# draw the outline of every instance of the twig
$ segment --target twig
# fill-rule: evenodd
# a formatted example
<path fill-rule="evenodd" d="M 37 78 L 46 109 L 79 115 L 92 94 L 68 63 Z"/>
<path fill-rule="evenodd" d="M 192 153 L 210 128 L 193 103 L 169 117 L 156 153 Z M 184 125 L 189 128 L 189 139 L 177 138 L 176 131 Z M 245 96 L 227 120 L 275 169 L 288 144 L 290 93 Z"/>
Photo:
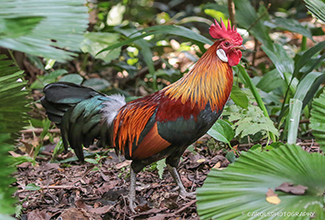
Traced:
<path fill-rule="evenodd" d="M 32 132 L 37 133 L 42 133 L 44 129 L 42 128 L 33 128 L 31 129 L 21 130 L 20 132 L 25 134 L 26 133 L 34 133 Z M 48 132 L 53 133 L 60 133 L 60 129 L 49 129 Z"/>
<path fill-rule="evenodd" d="M 233 1 L 232 0 L 228 0 L 228 10 L 231 23 L 233 26 L 236 26 L 235 13 L 235 5 Z"/>
<path fill-rule="evenodd" d="M 180 209 L 173 213 L 171 214 L 177 214 L 183 211 L 192 205 L 196 202 L 196 200 L 192 200 L 194 201 L 191 201 L 186 204 Z"/>
<path fill-rule="evenodd" d="M 256 22 L 258 22 L 265 16 L 269 9 L 271 5 L 271 3 L 269 3 L 266 9 L 260 16 L 260 17 L 257 18 L 251 25 L 247 30 L 248 33 L 250 29 L 258 23 Z"/>

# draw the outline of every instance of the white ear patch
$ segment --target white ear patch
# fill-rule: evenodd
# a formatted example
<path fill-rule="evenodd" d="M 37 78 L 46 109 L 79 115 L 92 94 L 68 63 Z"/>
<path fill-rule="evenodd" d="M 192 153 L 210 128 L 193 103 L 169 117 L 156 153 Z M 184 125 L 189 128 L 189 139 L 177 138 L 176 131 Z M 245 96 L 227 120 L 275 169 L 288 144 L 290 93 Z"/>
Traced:
<path fill-rule="evenodd" d="M 228 62 L 228 57 L 226 55 L 225 51 L 222 49 L 218 49 L 216 53 L 220 60 L 224 62 Z"/>

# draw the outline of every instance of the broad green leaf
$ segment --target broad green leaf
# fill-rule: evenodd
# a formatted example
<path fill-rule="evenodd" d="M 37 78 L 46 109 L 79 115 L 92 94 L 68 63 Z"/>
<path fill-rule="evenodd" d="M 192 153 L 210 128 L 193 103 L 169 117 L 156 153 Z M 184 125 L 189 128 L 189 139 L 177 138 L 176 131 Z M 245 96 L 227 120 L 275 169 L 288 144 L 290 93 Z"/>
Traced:
<path fill-rule="evenodd" d="M 287 52 L 284 49 L 282 45 L 278 44 L 273 44 L 273 48 L 271 49 L 267 47 L 263 46 L 262 47 L 263 50 L 271 60 L 281 75 L 284 80 L 284 73 L 288 73 L 292 74 L 294 71 L 294 62 L 292 58 L 288 56 Z"/>
<path fill-rule="evenodd" d="M 247 96 L 238 86 L 234 85 L 232 89 L 232 91 L 230 97 L 234 102 L 237 105 L 243 108 L 247 108 L 249 102 Z"/>
<path fill-rule="evenodd" d="M 121 34 L 113 33 L 106 33 L 94 32 L 90 32 L 85 34 L 85 38 L 81 45 L 81 50 L 85 53 L 89 53 L 94 57 L 101 59 L 107 63 L 114 59 L 118 58 L 120 54 L 121 50 L 121 48 L 116 48 L 112 51 L 108 51 L 98 54 L 98 52 L 110 45 L 112 45 L 118 42 L 120 35 Z"/>
<path fill-rule="evenodd" d="M 304 108 L 306 104 L 308 104 L 312 99 L 314 95 L 318 89 L 320 85 L 324 80 L 325 76 L 324 77 L 324 73 L 318 72 L 311 72 L 299 82 L 296 92 L 293 98 L 296 99 L 297 99 L 303 102 L 303 104 L 302 108 Z"/>
<path fill-rule="evenodd" d="M 5 38 L 14 38 L 22 36 L 27 35 L 39 24 L 44 17 L 38 16 L 34 16 L 36 17 L 28 17 L 8 18 L 0 19 L 0 39 Z"/>
<path fill-rule="evenodd" d="M 91 78 L 87 80 L 82 83 L 83 87 L 84 86 L 90 87 L 97 91 L 101 91 L 106 89 L 110 87 L 111 85 L 108 81 L 102 78 Z"/>
<path fill-rule="evenodd" d="M 318 43 L 314 46 L 306 51 L 300 56 L 296 56 L 295 58 L 294 75 L 295 76 L 300 71 L 302 67 L 306 65 L 306 63 L 310 62 L 311 57 L 312 57 L 319 52 L 325 48 L 325 41 Z"/>
<path fill-rule="evenodd" d="M 2 0 L 0 14 L 0 34 L 7 29 L 3 27 L 12 27 L 15 29 L 11 32 L 6 32 L 5 36 L 1 35 L 0 46 L 34 55 L 53 59 L 62 62 L 72 58 L 76 54 L 70 51 L 80 51 L 80 44 L 83 40 L 83 32 L 88 28 L 88 10 L 85 0 L 26 0 L 22 1 L 18 0 Z M 22 29 L 24 33 L 17 30 Z M 25 21 L 26 26 L 23 25 Z"/>
<path fill-rule="evenodd" d="M 56 81 L 58 77 L 63 75 L 69 72 L 63 69 L 59 69 L 43 76 L 38 76 L 38 77 L 35 82 L 34 81 L 30 87 L 32 89 L 43 89 L 43 87 L 50 83 L 52 83 Z"/>
<path fill-rule="evenodd" d="M 272 91 L 279 87 L 287 85 L 286 84 L 284 80 L 279 73 L 277 69 L 273 69 L 273 70 L 267 73 L 261 77 L 261 79 L 256 85 L 256 87 L 267 93 Z"/>
<path fill-rule="evenodd" d="M 284 145 L 270 151 L 261 152 L 255 151 L 243 152 L 241 156 L 232 164 L 225 169 L 221 170 L 212 169 L 202 187 L 197 189 L 197 208 L 200 219 L 261 219 L 312 219 L 306 214 L 314 214 L 315 219 L 325 219 L 324 205 L 325 175 L 323 175 L 325 167 L 325 157 L 318 153 L 309 153 L 302 150 L 300 146 L 292 145 Z M 286 182 L 296 185 L 301 185 L 309 188 L 301 195 L 296 195 L 279 191 L 275 191 L 281 201 L 278 205 L 271 204 L 266 201 L 266 194 L 269 189 L 275 190 L 275 188 Z M 304 213 L 307 215 L 301 217 L 295 216 L 294 218 L 290 215 L 284 213 L 296 213 Z M 278 215 L 266 216 L 258 216 L 256 214 L 279 213 Z"/>
<path fill-rule="evenodd" d="M 287 140 L 288 144 L 294 144 L 296 143 L 299 126 L 300 117 L 302 108 L 302 101 L 298 99 L 290 99 L 289 109 L 289 113 L 287 117 L 288 131 L 288 135 Z"/>
<path fill-rule="evenodd" d="M 210 129 L 207 133 L 212 137 L 219 141 L 226 143 L 230 145 L 230 141 L 234 138 L 234 131 L 230 124 L 227 122 L 221 119 L 219 119 Z"/>
<path fill-rule="evenodd" d="M 81 84 L 83 80 L 83 78 L 78 74 L 69 74 L 64 76 L 58 81 L 63 82 L 69 82 L 77 84 Z"/>
<path fill-rule="evenodd" d="M 99 54 L 105 51 L 109 51 L 122 46 L 125 45 L 129 44 L 135 41 L 151 35 L 162 34 L 170 34 L 176 36 L 180 36 L 185 37 L 192 40 L 206 44 L 208 44 L 212 45 L 213 43 L 212 41 L 197 33 L 191 30 L 181 26 L 171 25 L 162 25 L 158 26 L 155 26 L 143 29 L 143 30 L 136 32 L 130 36 L 130 38 L 126 40 L 108 47 L 102 50 L 97 54 Z M 138 35 L 136 34 L 141 33 L 143 34 L 133 37 L 133 35 Z"/>
<path fill-rule="evenodd" d="M 319 19 L 322 20 L 325 24 L 325 5 L 324 1 L 318 0 L 304 0 L 306 4 L 307 9 Z"/>
<path fill-rule="evenodd" d="M 273 25 L 284 30 L 288 30 L 289 31 L 298 33 L 308 38 L 312 39 L 312 35 L 310 30 L 306 27 L 302 26 L 298 21 L 294 19 L 290 19 L 286 18 L 276 17 L 272 22 Z"/>
<path fill-rule="evenodd" d="M 312 129 L 312 133 L 315 137 L 316 141 L 320 144 L 320 147 L 324 153 L 325 149 L 325 101 L 325 90 L 323 90 L 322 94 L 318 97 L 320 98 L 315 98 L 312 103 L 311 115 L 310 120 L 310 128 Z"/>

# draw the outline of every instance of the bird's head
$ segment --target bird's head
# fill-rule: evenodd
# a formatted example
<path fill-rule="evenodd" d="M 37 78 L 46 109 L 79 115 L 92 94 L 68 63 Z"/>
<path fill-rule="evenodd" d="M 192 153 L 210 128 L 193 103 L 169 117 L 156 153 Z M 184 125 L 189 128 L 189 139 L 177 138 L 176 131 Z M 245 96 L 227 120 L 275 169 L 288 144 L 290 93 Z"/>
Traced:
<path fill-rule="evenodd" d="M 242 51 L 241 53 L 240 49 L 245 49 L 245 48 L 242 44 L 243 40 L 241 36 L 237 31 L 234 25 L 232 28 L 228 19 L 228 26 L 226 29 L 225 25 L 221 19 L 221 27 L 215 19 L 215 24 L 212 24 L 209 30 L 210 35 L 214 38 L 219 39 L 220 43 L 216 49 L 216 53 L 219 59 L 223 61 L 223 62 L 227 62 L 230 66 L 234 66 L 238 64 L 242 56 Z"/>

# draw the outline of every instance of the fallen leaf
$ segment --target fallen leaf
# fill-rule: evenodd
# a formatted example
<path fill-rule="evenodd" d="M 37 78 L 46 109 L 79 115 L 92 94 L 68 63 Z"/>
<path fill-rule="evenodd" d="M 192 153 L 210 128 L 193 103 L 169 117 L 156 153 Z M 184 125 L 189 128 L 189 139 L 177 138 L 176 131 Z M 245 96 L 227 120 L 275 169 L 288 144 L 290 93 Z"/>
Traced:
<path fill-rule="evenodd" d="M 130 160 L 126 160 L 122 162 L 115 165 L 116 168 L 119 169 L 126 167 L 130 165 L 132 161 Z"/>
<path fill-rule="evenodd" d="M 10 153 L 12 157 L 21 157 L 22 155 L 17 153 L 13 151 L 9 151 L 9 153 Z"/>
<path fill-rule="evenodd" d="M 266 201 L 269 203 L 274 204 L 276 205 L 280 203 L 282 201 L 276 196 L 268 196 L 270 197 L 266 197 Z"/>
<path fill-rule="evenodd" d="M 275 194 L 273 190 L 270 188 L 269 188 L 266 194 L 266 201 L 272 204 L 276 204 L 275 205 L 280 203 L 282 201 L 278 198 L 278 194 Z"/>
<path fill-rule="evenodd" d="M 305 194 L 305 192 L 308 188 L 308 187 L 301 185 L 296 185 L 298 186 L 293 186 L 291 192 L 292 194 L 297 195 L 301 195 Z"/>
<path fill-rule="evenodd" d="M 94 208 L 89 209 L 89 212 L 99 214 L 99 215 L 104 214 L 110 211 L 114 206 L 115 205 L 106 205 L 106 206 Z"/>
<path fill-rule="evenodd" d="M 204 158 L 200 158 L 202 159 L 199 159 L 195 162 L 200 163 L 205 162 L 207 160 Z"/>
<path fill-rule="evenodd" d="M 275 188 L 276 191 L 280 191 L 293 194 L 294 195 L 301 195 L 305 194 L 305 192 L 308 188 L 308 187 L 301 185 L 296 185 L 295 187 L 293 183 L 289 183 L 285 182 L 280 185 L 280 186 Z"/>
<path fill-rule="evenodd" d="M 27 218 L 29 219 L 38 220 L 50 220 L 50 219 L 52 216 L 47 213 L 45 209 L 41 211 L 38 209 L 36 209 L 29 213 L 28 214 Z"/>
<path fill-rule="evenodd" d="M 216 163 L 213 167 L 215 169 L 219 169 L 221 165 L 221 162 L 220 161 Z"/>
<path fill-rule="evenodd" d="M 273 196 L 277 196 L 279 194 L 275 194 L 273 190 L 270 188 L 269 188 L 266 194 L 267 197 Z"/>

